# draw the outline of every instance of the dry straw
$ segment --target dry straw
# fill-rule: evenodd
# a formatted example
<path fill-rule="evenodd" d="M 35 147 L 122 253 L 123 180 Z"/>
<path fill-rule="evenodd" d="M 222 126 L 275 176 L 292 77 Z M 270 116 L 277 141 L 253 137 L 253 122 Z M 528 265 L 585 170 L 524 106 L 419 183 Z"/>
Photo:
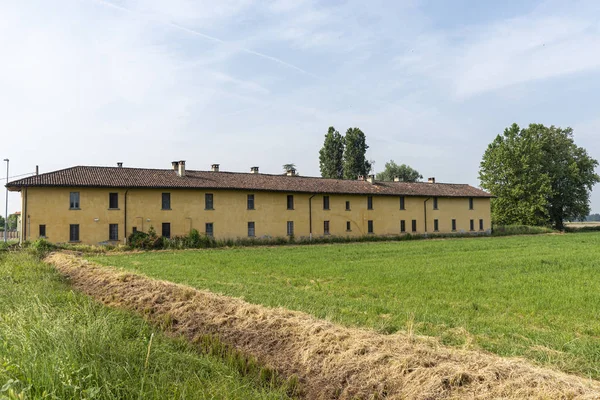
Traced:
<path fill-rule="evenodd" d="M 304 313 L 249 304 L 244 301 L 138 275 L 100 266 L 69 254 L 55 253 L 47 258 L 76 288 L 108 305 L 138 311 L 157 323 L 170 320 L 165 329 L 173 334 L 182 334 L 194 343 L 207 335 L 217 335 L 221 342 L 257 359 L 262 364 L 277 371 L 284 377 L 298 376 L 302 396 L 312 399 L 342 399 L 365 398 L 412 399 L 600 399 L 600 382 L 534 366 L 525 360 L 504 358 L 486 353 L 445 347 L 433 339 L 403 334 L 384 335 L 368 330 L 348 328 L 315 318 Z"/>

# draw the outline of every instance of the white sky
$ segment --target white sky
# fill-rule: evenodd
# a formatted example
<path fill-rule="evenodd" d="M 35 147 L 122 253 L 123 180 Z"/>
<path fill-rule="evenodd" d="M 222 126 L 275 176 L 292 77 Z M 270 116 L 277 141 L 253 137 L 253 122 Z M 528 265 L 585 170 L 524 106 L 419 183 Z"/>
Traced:
<path fill-rule="evenodd" d="M 249 0 L 195 1 L 177 0 L 0 0 L 0 159 L 10 158 L 10 176 L 32 172 L 38 164 L 42 172 L 78 165 L 113 165 L 122 160 L 126 166 L 168 168 L 172 160 L 186 159 L 189 169 L 209 169 L 212 163 L 220 163 L 222 170 L 245 171 L 257 164 L 262 172 L 279 173 L 283 163 L 296 163 L 300 174 L 319 176 L 318 153 L 329 125 L 342 132 L 357 125 L 367 134 L 368 154 L 378 172 L 389 159 L 409 165 L 441 182 L 468 183 L 478 187 L 478 165 L 488 143 L 514 121 L 524 127 L 531 122 L 574 128 L 577 145 L 584 146 L 595 159 L 600 159 L 600 1 L 516 1 L 496 2 L 459 0 L 353 1 Z M 594 189 L 592 211 L 600 213 L 600 188 Z M 10 195 L 9 212 L 20 209 L 18 193 Z M 4 199 L 1 195 L 0 212 L 4 215 Z M 5 162 L 0 175 L 5 177 Z"/>

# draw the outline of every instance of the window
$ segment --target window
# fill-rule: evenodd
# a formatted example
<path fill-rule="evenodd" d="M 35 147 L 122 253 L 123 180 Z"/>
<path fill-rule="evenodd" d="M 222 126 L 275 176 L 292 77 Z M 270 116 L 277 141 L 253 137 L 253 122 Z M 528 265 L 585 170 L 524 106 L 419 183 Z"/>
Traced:
<path fill-rule="evenodd" d="M 255 209 L 254 200 L 254 194 L 248 194 L 247 197 L 247 209 L 249 210 L 253 210 Z"/>
<path fill-rule="evenodd" d="M 324 235 L 329 235 L 330 233 L 330 225 L 329 221 L 324 221 Z"/>
<path fill-rule="evenodd" d="M 483 219 L 479 219 L 479 230 L 482 231 L 484 230 L 484 224 Z"/>
<path fill-rule="evenodd" d="M 405 198 L 404 196 L 400 196 L 400 210 L 405 210 Z"/>
<path fill-rule="evenodd" d="M 70 192 L 70 209 L 80 209 L 80 193 L 78 192 Z"/>
<path fill-rule="evenodd" d="M 372 196 L 368 196 L 367 201 L 367 207 L 370 211 L 371 210 L 373 209 L 373 198 Z"/>
<path fill-rule="evenodd" d="M 456 219 L 452 219 L 452 231 L 456 231 L 457 230 L 456 223 Z"/>
<path fill-rule="evenodd" d="M 206 193 L 205 196 L 205 209 L 208 210 L 213 210 L 213 194 L 211 193 Z"/>
<path fill-rule="evenodd" d="M 325 210 L 329 210 L 330 208 L 329 196 L 323 196 L 323 209 Z"/>
<path fill-rule="evenodd" d="M 470 231 L 474 231 L 474 221 L 472 218 L 470 221 Z"/>
<path fill-rule="evenodd" d="M 168 238 L 170 238 L 171 234 L 171 230 L 170 223 L 162 223 L 162 236 Z"/>
<path fill-rule="evenodd" d="M 112 209 L 118 209 L 118 193 L 109 193 L 109 208 Z"/>
<path fill-rule="evenodd" d="M 350 211 L 350 201 L 346 201 L 345 204 L 345 209 L 346 211 Z"/>
<path fill-rule="evenodd" d="M 401 220 L 400 223 L 400 232 L 402 233 L 406 232 L 406 225 L 405 220 Z"/>
<path fill-rule="evenodd" d="M 205 226 L 205 232 L 207 236 L 214 236 L 214 227 L 213 223 L 206 223 Z"/>
<path fill-rule="evenodd" d="M 254 237 L 255 235 L 255 222 L 248 222 L 248 236 L 250 237 Z"/>
<path fill-rule="evenodd" d="M 351 221 L 347 221 L 346 224 L 346 231 L 350 232 L 351 230 Z"/>
<path fill-rule="evenodd" d="M 118 240 L 118 224 L 109 224 L 109 240 Z"/>
<path fill-rule="evenodd" d="M 412 232 L 417 232 L 417 222 L 416 220 L 412 220 Z"/>
<path fill-rule="evenodd" d="M 171 208 L 171 198 L 170 193 L 162 193 L 162 209 L 165 210 L 170 210 Z"/>
<path fill-rule="evenodd" d="M 471 198 L 469 198 L 469 209 L 472 210 L 474 209 L 474 200 L 471 196 Z"/>
<path fill-rule="evenodd" d="M 368 232 L 369 234 L 373 234 L 374 233 L 373 224 L 373 220 L 368 220 Z"/>
<path fill-rule="evenodd" d="M 435 197 L 433 199 L 433 209 L 436 210 L 438 209 L 438 199 L 439 198 Z"/>
<path fill-rule="evenodd" d="M 137 227 L 135 226 L 133 227 L 132 228 L 132 233 L 136 233 L 137 231 Z"/>
<path fill-rule="evenodd" d="M 40 225 L 39 226 L 39 237 L 45 238 L 46 236 L 46 225 L 44 224 Z"/>
<path fill-rule="evenodd" d="M 294 222 L 292 221 L 287 221 L 287 235 L 289 236 L 293 236 L 294 234 Z"/>
<path fill-rule="evenodd" d="M 287 195 L 287 209 L 289 210 L 293 210 L 294 208 L 294 199 L 293 195 Z"/>
<path fill-rule="evenodd" d="M 439 223 L 438 219 L 434 219 L 434 231 L 437 231 L 435 232 L 439 231 Z"/>
<path fill-rule="evenodd" d="M 80 240 L 80 237 L 79 224 L 71 224 L 70 227 L 70 235 L 69 240 L 72 242 L 76 242 Z"/>

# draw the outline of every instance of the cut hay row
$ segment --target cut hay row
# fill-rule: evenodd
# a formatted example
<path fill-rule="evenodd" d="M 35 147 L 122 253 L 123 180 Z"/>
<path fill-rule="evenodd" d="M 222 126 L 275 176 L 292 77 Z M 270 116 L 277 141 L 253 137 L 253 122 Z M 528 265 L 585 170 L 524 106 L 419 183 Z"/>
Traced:
<path fill-rule="evenodd" d="M 600 382 L 534 366 L 523 360 L 509 359 L 480 352 L 442 347 L 436 340 L 402 334 L 384 335 L 368 330 L 348 328 L 315 318 L 304 313 L 249 304 L 241 300 L 162 281 L 97 265 L 69 254 L 54 253 L 47 258 L 77 289 L 108 305 L 138 311 L 156 323 L 169 322 L 166 329 L 173 334 L 180 334 L 194 342 L 207 335 L 216 335 L 221 342 L 257 359 L 260 363 L 274 369 L 284 377 L 298 376 L 303 396 L 312 399 L 386 398 L 391 399 L 454 399 L 458 398 L 481 399 L 600 399 Z"/>

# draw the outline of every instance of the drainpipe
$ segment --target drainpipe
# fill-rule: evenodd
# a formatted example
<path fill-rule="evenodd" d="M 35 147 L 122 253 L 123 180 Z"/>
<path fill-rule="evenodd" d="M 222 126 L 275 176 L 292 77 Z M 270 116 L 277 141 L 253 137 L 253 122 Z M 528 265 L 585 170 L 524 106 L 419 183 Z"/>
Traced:
<path fill-rule="evenodd" d="M 127 244 L 127 195 L 129 190 L 128 188 L 125 192 L 124 197 L 124 244 Z"/>
<path fill-rule="evenodd" d="M 29 217 L 27 213 L 27 186 L 25 189 L 25 195 L 24 208 L 22 218 L 25 218 L 25 221 L 22 222 L 23 226 L 23 234 L 21 240 L 21 245 L 23 240 L 27 240 L 28 226 L 29 221 L 30 221 Z M 6 226 L 6 221 L 5 224 Z"/>
<path fill-rule="evenodd" d="M 432 198 L 427 198 L 424 202 L 424 231 L 426 235 L 427 233 L 427 210 L 426 206 L 427 202 Z"/>
<path fill-rule="evenodd" d="M 313 194 L 309 199 L 309 239 L 312 240 L 312 198 L 316 196 L 316 194 Z"/>

